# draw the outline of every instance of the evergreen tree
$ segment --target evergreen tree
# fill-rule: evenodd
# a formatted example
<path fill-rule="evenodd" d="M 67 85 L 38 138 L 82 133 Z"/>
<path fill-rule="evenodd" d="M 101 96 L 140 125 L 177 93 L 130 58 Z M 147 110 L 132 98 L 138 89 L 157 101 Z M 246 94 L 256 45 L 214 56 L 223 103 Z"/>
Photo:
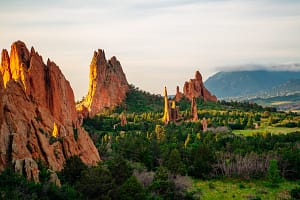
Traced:
<path fill-rule="evenodd" d="M 178 150 L 177 149 L 173 149 L 170 154 L 169 159 L 167 163 L 167 166 L 170 171 L 174 174 L 178 174 L 183 172 L 183 163 L 182 163 L 180 154 Z"/>
<path fill-rule="evenodd" d="M 130 178 L 126 180 L 124 184 L 120 187 L 119 192 L 119 199 L 126 200 L 136 200 L 141 199 L 139 200 L 146 199 L 146 195 L 145 191 L 143 187 L 138 181 L 135 176 L 131 176 Z"/>
<path fill-rule="evenodd" d="M 270 163 L 268 171 L 268 178 L 270 182 L 271 186 L 275 187 L 279 186 L 278 185 L 282 180 L 279 173 L 277 162 L 278 161 L 274 159 L 270 161 Z"/>

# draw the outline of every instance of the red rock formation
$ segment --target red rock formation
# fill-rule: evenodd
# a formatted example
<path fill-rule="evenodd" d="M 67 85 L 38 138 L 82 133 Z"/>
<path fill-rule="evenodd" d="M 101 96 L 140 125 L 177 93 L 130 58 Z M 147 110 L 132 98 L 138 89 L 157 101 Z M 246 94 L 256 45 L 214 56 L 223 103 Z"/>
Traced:
<path fill-rule="evenodd" d="M 183 93 L 180 92 L 179 87 L 178 85 L 176 88 L 175 102 L 176 101 L 177 102 L 181 100 L 184 96 Z"/>
<path fill-rule="evenodd" d="M 192 98 L 191 107 L 192 121 L 197 121 L 198 119 L 198 114 L 196 99 L 194 98 Z"/>
<path fill-rule="evenodd" d="M 195 79 L 190 79 L 190 81 L 189 82 L 185 82 L 183 90 L 184 96 L 190 100 L 192 100 L 193 97 L 198 98 L 198 97 L 203 98 L 204 101 L 212 101 L 216 102 L 217 100 L 216 96 L 212 95 L 211 94 L 205 87 L 202 80 L 202 77 L 199 71 L 196 71 L 195 75 Z"/>
<path fill-rule="evenodd" d="M 1 57 L 1 61 L 0 72 L 3 78 L 4 86 L 5 88 L 6 86 L 7 81 L 8 81 L 12 79 L 12 77 L 10 67 L 10 61 L 8 53 L 6 49 L 3 49 L 2 52 Z"/>
<path fill-rule="evenodd" d="M 46 162 L 49 167 L 54 170 L 61 170 L 66 159 L 73 155 L 79 155 L 84 162 L 89 165 L 96 164 L 100 159 L 98 152 L 89 136 L 78 124 L 79 124 L 76 112 L 74 95 L 69 83 L 55 63 L 48 60 L 45 65 L 41 57 L 32 47 L 30 54 L 23 42 L 19 41 L 12 44 L 10 58 L 8 60 L 8 55 L 5 50 L 2 52 L 0 80 L 0 170 L 2 170 L 10 163 L 21 163 L 17 160 L 40 159 Z M 54 123 L 58 131 L 58 135 L 54 142 L 50 142 L 51 134 L 54 128 Z"/>
<path fill-rule="evenodd" d="M 90 66 L 90 77 L 89 88 L 88 93 L 81 105 L 84 105 L 89 111 L 89 116 L 92 117 L 103 109 L 106 108 L 111 108 L 120 104 L 126 98 L 126 94 L 129 89 L 129 86 L 124 73 L 121 65 L 119 61 L 114 57 L 107 61 L 103 50 L 99 49 L 97 53 L 95 50 Z M 80 104 L 77 109 L 80 111 Z"/>
<path fill-rule="evenodd" d="M 201 121 L 203 129 L 203 132 L 207 132 L 208 128 L 207 127 L 207 121 L 205 117 L 203 117 L 202 121 Z"/>

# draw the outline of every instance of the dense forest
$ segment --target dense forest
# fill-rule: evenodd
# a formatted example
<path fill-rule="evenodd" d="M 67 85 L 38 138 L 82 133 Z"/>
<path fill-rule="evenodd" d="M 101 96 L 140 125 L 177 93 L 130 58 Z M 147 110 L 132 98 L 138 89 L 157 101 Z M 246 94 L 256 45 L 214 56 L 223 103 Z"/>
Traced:
<path fill-rule="evenodd" d="M 66 161 L 64 169 L 57 174 L 62 184 L 61 188 L 48 183 L 51 176 L 44 163 L 39 162 L 41 183 L 36 184 L 28 181 L 13 172 L 9 168 L 0 175 L 0 198 L 9 199 L 198 199 L 202 198 L 203 192 L 194 187 L 194 180 L 206 181 L 211 180 L 241 180 L 245 181 L 260 180 L 269 188 L 278 188 L 282 182 L 289 181 L 294 183 L 295 187 L 288 191 L 289 197 L 300 198 L 300 186 L 296 184 L 300 179 L 300 116 L 294 113 L 277 112 L 275 108 L 264 108 L 253 103 L 230 102 L 220 101 L 216 103 L 207 102 L 197 99 L 198 115 L 199 121 L 191 121 L 190 102 L 184 99 L 177 104 L 180 108 L 180 119 L 173 123 L 164 124 L 161 120 L 163 107 L 163 97 L 149 94 L 131 86 L 125 102 L 120 106 L 112 110 L 108 110 L 92 118 L 85 119 L 83 126 L 89 133 L 99 151 L 102 160 L 96 167 L 89 167 L 84 165 L 79 157 L 75 156 Z M 271 128 L 287 128 L 288 132 L 280 134 L 274 134 Z M 252 130 L 251 135 L 236 134 L 234 130 Z M 208 130 L 203 130 L 201 119 L 207 120 Z M 256 194 L 247 199 L 262 199 L 262 194 Z M 122 122 L 121 114 L 126 117 L 126 123 Z M 215 186 L 210 185 L 212 190 Z"/>

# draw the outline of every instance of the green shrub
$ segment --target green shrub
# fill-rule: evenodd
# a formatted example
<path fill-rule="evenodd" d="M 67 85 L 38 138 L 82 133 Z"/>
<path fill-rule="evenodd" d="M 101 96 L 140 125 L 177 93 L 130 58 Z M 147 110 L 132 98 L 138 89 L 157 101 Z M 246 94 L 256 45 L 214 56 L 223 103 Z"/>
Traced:
<path fill-rule="evenodd" d="M 290 196 L 291 194 L 292 199 L 300 199 L 300 187 L 297 187 L 295 188 L 290 191 Z"/>
<path fill-rule="evenodd" d="M 119 192 L 119 199 L 126 200 L 146 199 L 146 195 L 145 191 L 143 187 L 137 180 L 135 176 L 131 176 L 130 178 L 126 180 L 124 184 L 120 187 Z"/>
<path fill-rule="evenodd" d="M 70 184 L 70 185 L 74 185 L 76 181 L 80 179 L 81 175 L 81 172 L 88 168 L 87 167 L 77 155 L 75 155 L 66 160 L 65 164 L 64 162 L 64 167 L 62 171 L 61 172 L 61 178 L 63 182 L 66 182 Z"/>
<path fill-rule="evenodd" d="M 84 195 L 86 199 L 97 199 L 106 200 L 111 199 L 111 195 L 115 195 L 113 194 L 114 184 L 113 179 L 109 171 L 105 169 L 102 167 L 91 167 L 93 168 L 88 168 L 82 172 L 80 177 L 78 181 L 76 182 L 75 187 L 76 189 Z"/>

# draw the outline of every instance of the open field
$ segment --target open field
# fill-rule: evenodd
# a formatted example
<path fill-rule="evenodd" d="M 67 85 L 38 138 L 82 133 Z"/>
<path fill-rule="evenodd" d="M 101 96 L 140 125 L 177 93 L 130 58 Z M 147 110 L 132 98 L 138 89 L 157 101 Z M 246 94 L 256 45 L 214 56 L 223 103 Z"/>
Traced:
<path fill-rule="evenodd" d="M 278 188 L 272 188 L 267 186 L 268 182 L 267 181 L 259 180 L 244 181 L 242 180 L 212 180 L 206 181 L 198 180 L 194 182 L 194 186 L 195 190 L 201 194 L 200 199 L 210 200 L 227 199 L 262 199 L 266 200 L 270 199 L 291 199 L 290 194 L 290 190 L 298 186 L 297 182 L 292 182 L 284 181 L 280 184 Z"/>
<path fill-rule="evenodd" d="M 285 134 L 298 131 L 300 132 L 300 128 L 294 128 L 276 127 L 265 127 L 256 129 L 236 130 L 233 130 L 233 133 L 238 134 L 240 134 L 246 136 L 251 136 L 257 134 L 263 133 L 263 134 L 267 133 L 276 134 Z"/>
<path fill-rule="evenodd" d="M 290 101 L 278 101 L 276 102 L 272 102 L 271 104 L 272 106 L 277 105 L 287 104 L 294 103 Z"/>

